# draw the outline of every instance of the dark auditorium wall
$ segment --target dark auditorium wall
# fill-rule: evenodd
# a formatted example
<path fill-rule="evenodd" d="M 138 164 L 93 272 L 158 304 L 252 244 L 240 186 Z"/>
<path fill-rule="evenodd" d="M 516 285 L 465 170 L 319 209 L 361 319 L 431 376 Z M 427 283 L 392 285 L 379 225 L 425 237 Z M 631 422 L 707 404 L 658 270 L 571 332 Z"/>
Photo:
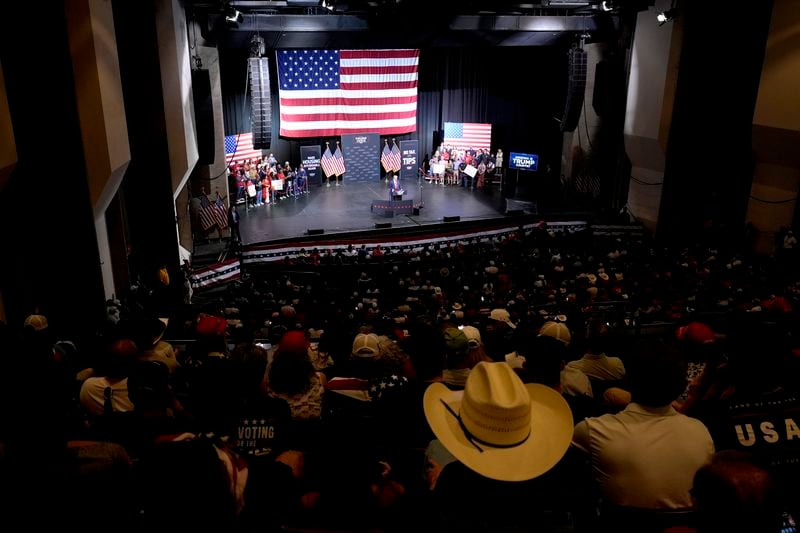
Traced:
<path fill-rule="evenodd" d="M 5 2 L 0 9 L 0 63 L 3 69 L 19 161 L 9 177 L 7 186 L 0 193 L 0 284 L 9 323 L 21 325 L 26 315 L 37 309 L 41 312 L 60 318 L 52 326 L 58 331 L 74 331 L 88 322 L 94 323 L 104 315 L 103 290 L 79 124 L 75 102 L 75 87 L 62 2 L 36 12 L 35 29 L 19 20 L 19 5 Z"/>
<path fill-rule="evenodd" d="M 175 231 L 175 211 L 170 171 L 166 124 L 154 6 L 153 2 L 127 2 L 120 0 L 113 4 L 123 90 L 131 151 L 131 161 L 122 184 L 120 192 L 125 217 L 126 237 L 132 255 L 129 267 L 132 276 L 139 275 L 147 285 L 152 286 L 157 282 L 157 270 L 163 265 L 173 269 L 179 254 Z"/>
<path fill-rule="evenodd" d="M 753 115 L 772 8 L 772 0 L 748 3 L 745 17 L 721 12 L 718 5 L 706 2 L 685 2 L 682 14 L 684 30 L 672 125 L 668 143 L 664 182 L 657 231 L 658 237 L 670 240 L 684 240 L 693 235 L 702 235 L 705 229 L 732 238 L 743 237 L 748 196 L 750 192 L 754 162 L 751 149 Z"/>

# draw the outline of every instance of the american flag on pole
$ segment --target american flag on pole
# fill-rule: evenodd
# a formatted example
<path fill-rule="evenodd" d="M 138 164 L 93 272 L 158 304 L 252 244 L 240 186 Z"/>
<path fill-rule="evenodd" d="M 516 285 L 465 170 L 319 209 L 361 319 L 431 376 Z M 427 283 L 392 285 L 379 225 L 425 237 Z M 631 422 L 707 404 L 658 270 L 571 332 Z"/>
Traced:
<path fill-rule="evenodd" d="M 416 132 L 417 96 L 419 49 L 383 49 L 379 50 L 280 50 L 276 52 L 279 78 L 280 135 L 295 138 L 368 132 L 375 132 L 383 135 Z"/>
<path fill-rule="evenodd" d="M 227 209 L 225 205 L 224 201 L 218 191 L 217 198 L 214 204 L 214 219 L 216 223 L 220 230 L 224 229 L 228 227 L 228 218 Z"/>
<path fill-rule="evenodd" d="M 343 155 L 339 144 L 337 141 L 337 146 L 335 151 L 333 155 L 333 167 L 335 172 L 338 177 L 344 174 L 346 170 Z"/>
<path fill-rule="evenodd" d="M 401 170 L 401 153 L 396 141 L 393 141 L 393 146 L 392 146 L 390 158 L 391 170 L 398 172 Z"/>
<path fill-rule="evenodd" d="M 326 149 L 320 160 L 320 165 L 327 178 L 335 174 L 334 159 L 333 155 L 330 149 L 329 143 L 326 143 Z"/>
<path fill-rule="evenodd" d="M 445 122 L 444 127 L 444 136 L 443 143 L 456 148 L 479 148 L 490 149 L 492 124 L 463 123 L 459 123 Z"/>
<path fill-rule="evenodd" d="M 388 145 L 388 140 L 385 140 L 385 145 L 383 150 L 381 156 L 380 160 L 385 172 L 389 173 L 392 169 L 390 161 L 391 155 L 391 151 Z"/>
<path fill-rule="evenodd" d="M 243 161 L 247 159 L 257 159 L 263 156 L 262 150 L 253 148 L 252 137 L 252 132 L 225 136 L 225 142 L 226 164 L 229 165 L 234 161 Z"/>
<path fill-rule="evenodd" d="M 215 215 L 215 208 L 213 208 L 207 196 L 204 194 L 199 197 L 201 203 L 198 211 L 198 215 L 201 227 L 203 231 L 207 231 L 216 224 Z"/>

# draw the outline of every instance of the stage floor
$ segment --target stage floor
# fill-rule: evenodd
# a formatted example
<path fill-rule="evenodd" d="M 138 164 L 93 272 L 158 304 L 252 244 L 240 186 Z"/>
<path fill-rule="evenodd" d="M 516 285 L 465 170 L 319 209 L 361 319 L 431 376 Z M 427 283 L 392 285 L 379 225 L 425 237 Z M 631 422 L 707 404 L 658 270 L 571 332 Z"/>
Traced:
<path fill-rule="evenodd" d="M 472 190 L 461 187 L 436 185 L 425 182 L 420 186 L 416 181 L 412 184 L 404 183 L 403 200 L 412 200 L 415 206 L 420 205 L 419 215 L 407 215 L 395 214 L 392 218 L 371 210 L 372 202 L 378 200 L 388 200 L 388 185 L 386 181 L 372 182 L 344 182 L 337 186 L 311 187 L 309 194 L 282 199 L 275 204 L 246 208 L 244 204 L 239 204 L 240 220 L 240 231 L 244 245 L 294 238 L 306 235 L 310 229 L 323 229 L 326 234 L 343 233 L 375 229 L 375 224 L 388 222 L 395 228 L 429 225 L 442 223 L 444 218 L 457 216 L 464 221 L 499 218 L 505 216 L 506 210 L 513 207 L 505 198 L 497 185 L 487 191 Z"/>

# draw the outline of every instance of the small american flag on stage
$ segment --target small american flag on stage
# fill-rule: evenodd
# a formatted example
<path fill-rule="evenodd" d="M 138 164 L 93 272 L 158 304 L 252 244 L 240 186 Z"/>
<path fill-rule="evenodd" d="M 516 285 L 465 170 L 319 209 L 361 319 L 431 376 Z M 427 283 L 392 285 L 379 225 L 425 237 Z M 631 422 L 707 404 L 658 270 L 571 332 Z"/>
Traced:
<path fill-rule="evenodd" d="M 343 155 L 340 147 L 337 141 L 337 146 L 335 151 L 333 155 L 333 167 L 335 172 L 337 176 L 343 175 L 346 171 Z"/>
<path fill-rule="evenodd" d="M 328 144 L 325 151 L 320 160 L 320 164 L 326 177 L 329 177 L 335 174 L 334 159 L 333 155 Z"/>
<path fill-rule="evenodd" d="M 385 140 L 385 144 L 381 156 L 380 160 L 385 172 L 389 173 L 392 169 L 390 160 L 391 158 L 391 151 L 388 145 L 388 140 Z"/>
<path fill-rule="evenodd" d="M 416 132 L 419 49 L 381 49 L 376 50 L 278 50 L 277 55 L 280 113 L 280 135 L 295 138 L 373 132 L 383 135 Z"/>
<path fill-rule="evenodd" d="M 204 194 L 199 198 L 201 203 L 198 212 L 199 220 L 203 231 L 207 231 L 213 227 L 216 223 L 215 216 L 215 208 L 213 207 L 205 194 Z"/>
<path fill-rule="evenodd" d="M 223 200 L 218 192 L 216 201 L 212 203 L 205 194 L 200 196 L 200 206 L 198 212 L 199 220 L 203 231 L 208 231 L 216 225 L 221 231 L 228 227 L 228 222 L 227 209 Z"/>
<path fill-rule="evenodd" d="M 253 148 L 252 137 L 252 133 L 248 132 L 229 136 L 225 136 L 225 144 L 226 162 L 229 166 L 233 161 L 243 161 L 247 159 L 257 159 L 263 156 L 262 150 Z"/>
<path fill-rule="evenodd" d="M 390 159 L 391 169 L 394 171 L 399 172 L 401 169 L 401 153 L 398 146 L 396 142 L 394 142 L 391 151 Z"/>
<path fill-rule="evenodd" d="M 225 205 L 224 201 L 219 193 L 217 193 L 217 198 L 214 204 L 214 219 L 216 223 L 220 230 L 224 229 L 228 227 L 228 218 L 227 209 Z"/>
<path fill-rule="evenodd" d="M 489 149 L 491 144 L 491 134 L 492 124 L 464 123 L 459 123 L 445 122 L 443 143 L 458 148 L 480 148 Z"/>

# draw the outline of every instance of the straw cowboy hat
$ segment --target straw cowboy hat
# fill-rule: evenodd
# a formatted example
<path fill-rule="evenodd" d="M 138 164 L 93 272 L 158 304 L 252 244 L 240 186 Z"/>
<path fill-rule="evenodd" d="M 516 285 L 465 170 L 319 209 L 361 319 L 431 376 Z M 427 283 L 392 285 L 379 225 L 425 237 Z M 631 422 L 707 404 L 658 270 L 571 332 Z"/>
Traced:
<path fill-rule="evenodd" d="M 522 481 L 534 478 L 550 470 L 566 453 L 573 435 L 573 418 L 567 402 L 557 391 L 541 384 L 524 384 L 511 367 L 504 362 L 479 362 L 470 373 L 463 391 L 452 391 L 441 383 L 431 384 L 426 390 L 423 401 L 426 418 L 435 435 L 448 451 L 467 467 L 488 478 L 505 481 Z"/>

